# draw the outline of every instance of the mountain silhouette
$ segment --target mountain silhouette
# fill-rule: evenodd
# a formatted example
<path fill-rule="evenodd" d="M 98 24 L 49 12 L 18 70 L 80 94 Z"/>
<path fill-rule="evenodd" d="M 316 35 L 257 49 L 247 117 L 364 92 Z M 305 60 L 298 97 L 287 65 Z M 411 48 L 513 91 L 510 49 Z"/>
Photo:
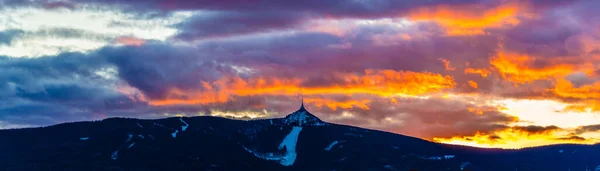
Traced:
<path fill-rule="evenodd" d="M 45 127 L 4 130 L 0 130 L 0 171 L 57 170 L 186 170 L 334 170 L 338 171 L 345 170 L 456 171 L 464 170 L 481 171 L 571 171 L 600 170 L 600 145 L 556 145 L 521 149 L 517 150 L 489 149 L 440 144 L 412 137 L 380 131 L 324 122 L 306 110 L 303 104 L 300 109 L 283 118 L 267 119 L 246 121 L 207 116 L 189 117 L 180 117 L 152 120 L 124 118 L 111 118 L 100 121 L 68 123 Z"/>

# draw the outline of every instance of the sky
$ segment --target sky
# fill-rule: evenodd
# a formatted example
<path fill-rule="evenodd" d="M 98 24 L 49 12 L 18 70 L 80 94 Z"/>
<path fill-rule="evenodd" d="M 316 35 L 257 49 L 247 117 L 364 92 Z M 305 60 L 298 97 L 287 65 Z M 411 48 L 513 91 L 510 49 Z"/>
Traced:
<path fill-rule="evenodd" d="M 272 1 L 268 0 L 205 0 L 199 1 L 177 0 L 0 0 L 0 129 L 47 126 L 60 123 L 103 119 L 113 117 L 158 118 L 181 116 L 217 116 L 241 119 L 274 118 L 282 117 L 298 109 L 303 94 L 307 110 L 325 121 L 386 131 L 417 137 L 435 142 L 483 147 L 516 148 L 566 143 L 591 144 L 600 142 L 600 13 L 595 8 L 600 6 L 600 0 L 342 0 L 337 1 L 305 0 Z"/>

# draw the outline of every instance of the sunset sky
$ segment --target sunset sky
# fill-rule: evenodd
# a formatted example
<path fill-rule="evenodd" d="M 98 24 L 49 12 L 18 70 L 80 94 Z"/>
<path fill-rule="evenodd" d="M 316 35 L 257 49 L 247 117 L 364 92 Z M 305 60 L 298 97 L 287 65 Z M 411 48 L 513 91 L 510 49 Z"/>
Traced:
<path fill-rule="evenodd" d="M 104 119 L 111 117 L 155 118 L 208 115 L 246 119 L 282 117 L 298 109 L 302 93 L 309 111 L 325 121 L 387 131 L 421 138 L 437 142 L 486 147 L 516 148 L 563 143 L 591 144 L 600 142 L 600 10 L 600 0 L 338 0 L 334 1 L 314 0 L 79 0 L 63 1 L 41 0 L 0 0 L 0 129 L 45 126 L 67 122 Z"/>

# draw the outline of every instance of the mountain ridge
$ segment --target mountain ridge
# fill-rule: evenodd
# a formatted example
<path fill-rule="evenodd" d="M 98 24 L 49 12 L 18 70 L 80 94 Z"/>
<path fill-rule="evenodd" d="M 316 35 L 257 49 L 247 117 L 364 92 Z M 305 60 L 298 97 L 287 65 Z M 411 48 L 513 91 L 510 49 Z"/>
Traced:
<path fill-rule="evenodd" d="M 437 143 L 414 137 L 383 131 L 325 122 L 302 107 L 284 118 L 241 120 L 211 116 L 175 117 L 157 119 L 109 118 L 98 121 L 87 121 L 58 124 L 53 126 L 0 131 L 0 158 L 0 170 L 83 170 L 93 166 L 97 170 L 278 170 L 465 170 L 542 170 L 593 169 L 600 164 L 600 145 L 558 145 L 517 149 L 481 148 Z"/>
<path fill-rule="evenodd" d="M 52 125 L 36 127 L 13 128 L 5 129 L 0 129 L 0 132 L 5 131 L 21 130 L 46 128 L 68 124 L 92 123 L 97 122 L 101 122 L 107 120 L 123 119 L 130 120 L 146 120 L 151 121 L 171 119 L 188 118 L 200 118 L 205 117 L 225 119 L 229 120 L 238 121 L 267 121 L 271 120 L 284 119 L 290 115 L 280 118 L 262 118 L 248 119 L 246 120 L 227 117 L 215 116 L 208 116 L 177 116 L 161 118 L 154 118 L 150 119 L 127 117 L 111 117 L 99 120 L 84 121 L 80 121 L 66 122 Z M 571 143 L 553 144 L 534 146 L 530 146 L 519 148 L 513 148 L 485 147 L 467 146 L 469 145 L 451 144 L 441 143 L 413 136 L 401 134 L 384 130 L 373 129 L 360 127 L 351 125 L 342 124 L 323 121 L 324 123 L 334 125 L 341 126 L 345 126 L 363 129 L 373 131 L 377 131 L 387 133 L 415 138 L 434 143 L 451 146 L 458 147 L 463 147 L 480 149 L 484 149 L 495 150 L 493 149 L 502 150 L 519 150 L 523 149 L 543 147 L 558 146 L 568 145 L 585 146 L 593 146 L 600 145 L 600 143 L 592 144 L 579 144 Z"/>

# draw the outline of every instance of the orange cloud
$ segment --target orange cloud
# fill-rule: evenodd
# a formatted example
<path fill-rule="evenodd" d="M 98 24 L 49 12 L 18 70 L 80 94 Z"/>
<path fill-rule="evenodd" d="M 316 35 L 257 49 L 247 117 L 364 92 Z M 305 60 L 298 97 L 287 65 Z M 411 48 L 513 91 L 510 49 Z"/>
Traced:
<path fill-rule="evenodd" d="M 472 107 L 468 107 L 470 108 L 467 108 L 469 112 L 474 113 L 480 115 L 484 114 L 483 113 L 483 110 L 481 109 L 476 108 Z"/>
<path fill-rule="evenodd" d="M 486 77 L 492 73 L 488 70 L 484 68 L 465 68 L 464 71 L 465 74 L 478 74 L 485 78 L 488 78 Z"/>
<path fill-rule="evenodd" d="M 503 106 L 471 106 L 473 107 L 468 107 L 467 110 L 468 111 L 475 114 L 480 115 L 482 115 L 489 112 L 493 112 L 505 110 L 505 107 Z M 513 121 L 518 121 L 518 118 L 515 117 L 514 119 L 516 119 Z"/>
<path fill-rule="evenodd" d="M 445 59 L 441 58 L 438 60 L 441 60 L 443 62 L 444 66 L 447 71 L 452 71 L 456 69 L 457 68 L 453 68 L 450 63 L 451 62 Z"/>
<path fill-rule="evenodd" d="M 432 21 L 438 23 L 447 29 L 447 35 L 476 35 L 485 34 L 485 29 L 490 28 L 502 28 L 508 26 L 513 26 L 519 24 L 520 22 L 517 18 L 518 15 L 526 10 L 526 5 L 510 3 L 489 9 L 479 5 L 452 6 L 444 5 L 433 7 L 420 8 L 410 12 L 408 16 L 410 20 L 419 21 Z"/>
<path fill-rule="evenodd" d="M 338 101 L 330 99 L 316 98 L 305 98 L 304 101 L 311 104 L 315 105 L 315 106 L 320 108 L 324 106 L 326 106 L 331 109 L 335 111 L 339 108 L 346 109 L 350 109 L 354 107 L 357 107 L 364 110 L 368 110 L 370 109 L 368 105 L 366 105 L 372 101 L 367 99 L 360 100 L 356 100 Z"/>
<path fill-rule="evenodd" d="M 467 82 L 469 86 L 475 89 L 476 89 L 478 88 L 478 84 L 474 81 L 470 80 Z"/>
<path fill-rule="evenodd" d="M 552 65 L 541 67 L 533 67 L 533 66 L 537 59 L 531 56 L 523 54 L 509 53 L 503 52 L 499 52 L 495 57 L 490 60 L 490 64 L 495 67 L 503 78 L 511 82 L 524 84 L 539 80 L 551 80 L 560 77 L 564 77 L 574 72 L 576 68 L 572 65 L 568 64 L 560 63 L 560 61 L 551 61 Z"/>
<path fill-rule="evenodd" d="M 579 87 L 575 87 L 570 81 L 563 79 L 557 79 L 556 82 L 554 89 L 552 90 L 554 94 L 555 94 L 560 97 L 566 98 L 585 99 L 599 99 L 600 97 L 600 82 L 596 82 L 590 85 L 583 85 Z"/>
<path fill-rule="evenodd" d="M 230 98 L 229 96 L 223 93 L 215 92 L 202 92 L 201 94 L 195 93 L 187 93 L 183 91 L 176 89 L 172 89 L 169 93 L 169 97 L 165 99 L 155 100 L 150 100 L 147 102 L 151 105 L 156 106 L 179 105 L 192 105 L 203 104 L 218 103 L 222 103 L 227 102 Z"/>
<path fill-rule="evenodd" d="M 575 87 L 570 81 L 563 79 L 558 79 L 554 87 L 551 91 L 559 98 L 572 99 L 576 99 L 576 102 L 572 102 L 563 109 L 566 112 L 581 112 L 579 113 L 588 112 L 596 112 L 600 111 L 600 103 L 597 102 L 600 98 L 600 82 L 596 82 L 592 84 Z"/>
<path fill-rule="evenodd" d="M 336 74 L 336 78 L 342 78 L 343 82 L 339 83 L 332 83 L 326 86 L 304 87 L 301 85 L 305 79 L 293 78 L 255 78 L 246 80 L 239 77 L 225 77 L 211 83 L 203 83 L 202 91 L 184 91 L 177 89 L 171 89 L 166 99 L 155 99 L 150 101 L 149 104 L 154 105 L 183 105 L 204 104 L 221 102 L 225 102 L 236 96 L 269 95 L 296 95 L 300 93 L 308 95 L 331 94 L 368 94 L 386 97 L 393 96 L 417 96 L 440 91 L 456 86 L 453 78 L 449 76 L 425 72 L 397 71 L 391 70 L 366 70 L 363 75 L 358 75 L 343 73 Z M 361 107 L 365 107 L 366 102 L 362 102 L 351 104 Z M 334 104 L 338 107 L 347 107 L 348 104 Z"/>

